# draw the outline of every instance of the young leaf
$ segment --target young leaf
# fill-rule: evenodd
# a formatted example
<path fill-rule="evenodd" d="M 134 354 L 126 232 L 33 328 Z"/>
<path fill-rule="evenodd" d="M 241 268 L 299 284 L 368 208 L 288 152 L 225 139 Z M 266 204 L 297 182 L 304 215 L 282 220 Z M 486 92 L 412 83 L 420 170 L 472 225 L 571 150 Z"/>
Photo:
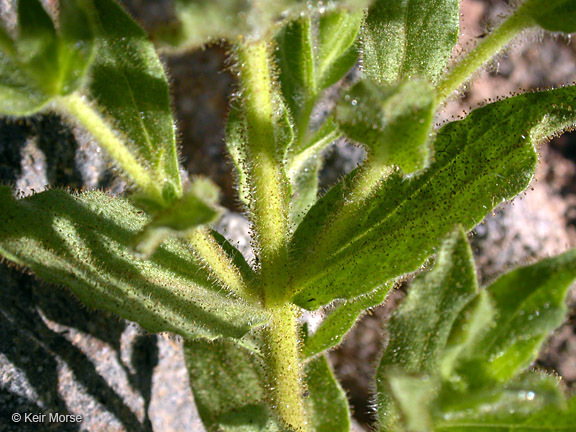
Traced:
<path fill-rule="evenodd" d="M 94 3 L 99 42 L 98 53 L 93 64 L 90 92 L 101 109 L 126 140 L 138 162 L 152 174 L 160 191 L 160 197 L 140 196 L 140 203 L 148 208 L 156 210 L 166 207 L 182 195 L 182 189 L 178 164 L 173 121 L 170 108 L 169 91 L 166 75 L 152 44 L 143 30 L 112 0 L 99 0 Z"/>
<path fill-rule="evenodd" d="M 470 229 L 479 222 L 490 209 L 505 199 L 510 199 L 525 188 L 531 179 L 537 160 L 534 146 L 573 126 L 576 119 L 576 86 L 561 89 L 517 96 L 477 109 L 464 120 L 447 124 L 438 132 L 435 143 L 435 159 L 426 171 L 408 179 L 397 173 L 392 174 L 379 186 L 370 199 L 354 209 L 355 218 L 341 231 L 331 231 L 339 211 L 346 202 L 346 185 L 352 181 L 355 172 L 327 193 L 308 213 L 294 234 L 290 247 L 295 270 L 292 275 L 292 288 L 296 294 L 292 300 L 299 306 L 312 310 L 337 298 L 351 298 L 370 291 L 382 283 L 418 268 L 456 224 L 460 224 L 466 229 Z"/>
<path fill-rule="evenodd" d="M 432 2 L 425 0 L 400 0 L 396 1 L 376 0 L 370 7 L 362 33 L 364 70 L 367 77 L 380 84 L 391 84 L 414 77 L 421 77 L 435 84 L 447 65 L 451 52 L 457 41 L 459 28 L 459 0 L 436 0 Z"/>
<path fill-rule="evenodd" d="M 366 295 L 346 301 L 341 304 L 336 306 L 322 322 L 317 330 L 306 338 L 303 351 L 304 358 L 309 358 L 340 344 L 348 332 L 354 325 L 362 313 L 370 308 L 381 304 L 384 300 L 391 286 L 387 284 Z"/>
<path fill-rule="evenodd" d="M 312 430 L 316 432 L 348 432 L 350 429 L 350 413 L 346 396 L 344 391 L 336 379 L 325 356 L 318 356 L 307 363 L 305 372 L 308 390 L 307 403 L 307 413 L 312 420 Z"/>
<path fill-rule="evenodd" d="M 429 150 L 426 144 L 432 124 L 434 109 L 434 93 L 432 87 L 424 80 L 411 80 L 396 86 L 381 88 L 367 79 L 358 83 L 344 95 L 337 106 L 335 116 L 341 128 L 351 139 L 367 145 L 370 160 L 379 164 L 398 166 L 407 174 L 425 167 L 427 163 Z"/>
<path fill-rule="evenodd" d="M 541 27 L 548 31 L 570 33 L 576 32 L 576 3 L 572 0 L 527 0 L 522 6 L 523 10 Z"/>
<path fill-rule="evenodd" d="M 484 382 L 489 380 L 506 381 L 528 366 L 536 358 L 542 344 L 549 333 L 561 324 L 566 312 L 565 298 L 568 290 L 576 278 L 576 250 L 571 250 L 561 255 L 543 260 L 533 265 L 516 269 L 504 275 L 486 289 L 497 314 L 489 330 L 475 342 L 473 352 L 469 354 L 471 362 L 462 365 L 464 376 L 477 374 L 476 380 L 480 379 Z"/>
<path fill-rule="evenodd" d="M 137 243 L 136 250 L 148 258 L 154 251 L 171 233 L 181 237 L 187 237 L 199 226 L 216 221 L 219 217 L 221 212 L 217 205 L 219 191 L 216 185 L 207 179 L 198 178 L 191 183 L 183 196 L 169 207 L 155 214 L 152 221 L 136 239 Z"/>
<path fill-rule="evenodd" d="M 60 7 L 58 31 L 51 19 L 38 0 L 18 0 L 18 36 L 14 41 L 4 29 L 0 29 L 0 106 L 0 112 L 11 115 L 29 115 L 41 110 L 50 101 L 61 95 L 67 95 L 82 86 L 94 53 L 94 28 L 83 0 L 62 0 Z"/>
<path fill-rule="evenodd" d="M 29 268 L 38 276 L 48 282 L 66 285 L 86 306 L 108 310 L 124 318 L 137 322 L 151 332 L 171 331 L 188 338 L 225 336 L 239 338 L 264 319 L 259 310 L 227 295 L 225 289 L 210 281 L 208 273 L 193 259 L 190 248 L 176 241 L 168 241 L 148 260 L 138 260 L 129 251 L 134 237 L 149 220 L 140 211 L 124 199 L 111 197 L 99 192 L 87 192 L 74 196 L 58 190 L 52 190 L 17 201 L 13 199 L 9 188 L 1 187 L 0 192 L 0 254 L 11 261 Z"/>
<path fill-rule="evenodd" d="M 280 79 L 284 96 L 294 117 L 299 138 L 305 137 L 311 112 L 314 105 L 321 91 L 332 85 L 342 78 L 356 62 L 358 56 L 355 43 L 363 15 L 362 11 L 351 13 L 344 10 L 339 10 L 317 16 L 304 16 L 288 24 L 280 33 L 278 40 L 279 48 L 277 52 L 277 57 L 281 72 Z"/>

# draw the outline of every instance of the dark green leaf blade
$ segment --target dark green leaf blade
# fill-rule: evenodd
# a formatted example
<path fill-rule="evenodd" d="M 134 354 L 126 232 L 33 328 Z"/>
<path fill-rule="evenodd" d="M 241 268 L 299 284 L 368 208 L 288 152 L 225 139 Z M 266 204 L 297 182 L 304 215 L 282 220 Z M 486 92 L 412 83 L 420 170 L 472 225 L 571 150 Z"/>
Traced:
<path fill-rule="evenodd" d="M 364 56 L 364 68 L 366 76 L 380 84 L 392 84 L 401 80 L 416 77 L 424 78 L 435 84 L 446 67 L 453 48 L 457 42 L 459 27 L 459 0 L 402 0 L 398 1 L 376 0 L 369 9 L 362 36 Z"/>
<path fill-rule="evenodd" d="M 100 0 L 94 3 L 99 42 L 98 53 L 92 66 L 90 91 L 100 108 L 111 119 L 113 124 L 127 140 L 135 156 L 156 178 L 162 194 L 162 202 L 154 202 L 146 203 L 150 208 L 164 208 L 182 195 L 182 189 L 178 164 L 173 120 L 170 108 L 169 87 L 163 67 L 153 47 L 146 34 L 127 14 L 121 7 L 112 0 Z"/>
<path fill-rule="evenodd" d="M 478 339 L 469 355 L 471 359 L 469 363 L 463 363 L 462 368 L 463 377 L 475 372 L 484 383 L 490 380 L 506 381 L 528 366 L 537 356 L 542 344 L 547 336 L 562 323 L 566 313 L 565 297 L 569 288 L 576 279 L 576 250 L 571 250 L 559 256 L 548 258 L 529 266 L 516 269 L 502 276 L 485 290 L 490 296 L 497 315 L 490 329 L 483 337 Z"/>
<path fill-rule="evenodd" d="M 311 209 L 293 236 L 290 247 L 295 266 L 292 283 L 296 291 L 301 291 L 292 299 L 297 305 L 309 309 L 314 309 L 337 298 L 351 298 L 372 290 L 383 282 L 417 269 L 457 223 L 469 230 L 478 223 L 488 211 L 505 199 L 510 199 L 527 187 L 532 177 L 537 159 L 534 146 L 573 126 L 576 118 L 576 87 L 516 96 L 476 110 L 464 120 L 447 124 L 438 132 L 435 143 L 435 160 L 426 171 L 411 178 L 405 178 L 397 173 L 390 175 L 367 202 L 354 211 L 358 216 L 345 233 L 329 231 L 336 211 L 346 203 L 342 183 L 331 190 Z M 322 250 L 325 237 L 333 237 L 336 249 Z"/>
<path fill-rule="evenodd" d="M 226 339 L 218 339 L 214 341 L 185 341 L 185 358 L 195 402 L 204 425 L 208 431 L 213 431 L 279 432 L 284 430 L 274 419 L 267 402 L 264 384 L 265 374 L 261 358 L 236 342 Z"/>
<path fill-rule="evenodd" d="M 352 328 L 362 314 L 367 310 L 382 303 L 391 287 L 390 284 L 378 288 L 373 292 L 361 297 L 345 301 L 341 304 L 336 306 L 322 322 L 317 330 L 306 338 L 303 351 L 304 357 L 311 357 L 319 354 L 341 343 L 345 336 Z"/>
<path fill-rule="evenodd" d="M 122 317 L 139 323 L 151 332 L 171 331 L 188 338 L 202 337 L 211 339 L 222 335 L 239 338 L 264 319 L 257 309 L 226 295 L 224 290 L 211 281 L 207 272 L 192 257 L 192 253 L 188 247 L 178 241 L 168 241 L 148 260 L 138 260 L 129 252 L 134 236 L 143 229 L 149 219 L 125 199 L 114 198 L 99 192 L 88 192 L 75 196 L 56 189 L 17 201 L 12 198 L 9 188 L 3 186 L 0 190 L 0 202 L 3 210 L 0 214 L 0 253 L 9 260 L 29 268 L 41 278 L 49 282 L 65 285 L 88 306 L 108 310 Z"/>
<path fill-rule="evenodd" d="M 531 18 L 535 20 L 538 25 L 548 31 L 570 33 L 576 32 L 576 3 L 571 0 L 552 0 L 548 1 L 540 0 L 527 0 L 522 6 L 523 11 L 528 14 Z"/>
<path fill-rule="evenodd" d="M 318 356 L 307 363 L 305 371 L 308 389 L 308 395 L 306 401 L 306 410 L 311 419 L 312 429 L 316 432 L 348 432 L 350 429 L 350 413 L 345 392 L 337 381 L 325 356 Z"/>

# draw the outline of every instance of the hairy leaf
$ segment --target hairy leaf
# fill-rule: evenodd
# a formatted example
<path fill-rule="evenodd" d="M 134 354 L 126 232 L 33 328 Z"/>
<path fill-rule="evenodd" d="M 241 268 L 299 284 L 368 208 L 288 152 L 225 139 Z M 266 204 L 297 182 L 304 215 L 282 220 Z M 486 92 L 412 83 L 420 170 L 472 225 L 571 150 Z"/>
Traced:
<path fill-rule="evenodd" d="M 348 10 L 359 10 L 368 4 L 370 0 L 339 0 L 327 2 L 318 0 L 307 2 L 303 2 L 299 0 L 265 0 L 257 2 L 246 0 L 214 0 L 210 1 L 194 0 L 174 0 L 174 8 L 177 22 L 160 30 L 155 37 L 165 44 L 180 49 L 194 48 L 208 42 L 223 39 L 234 41 L 241 37 L 249 39 L 256 39 L 268 36 L 282 24 L 303 14 L 314 13 L 318 11 L 327 12 L 339 8 L 344 8 Z"/>
<path fill-rule="evenodd" d="M 312 334 L 308 336 L 304 344 L 303 355 L 306 357 L 311 357 L 321 353 L 341 343 L 345 336 L 352 328 L 360 316 L 368 309 L 382 303 L 391 286 L 389 285 L 383 285 L 371 293 L 360 297 L 345 301 L 341 304 L 337 305 L 322 322 L 318 329 Z"/>
<path fill-rule="evenodd" d="M 214 341 L 185 341 L 185 358 L 195 402 L 204 425 L 208 431 L 221 431 L 272 432 L 284 430 L 274 418 L 267 403 L 265 388 L 265 375 L 262 359 L 244 347 L 229 339 L 218 339 Z"/>
<path fill-rule="evenodd" d="M 315 432 L 348 432 L 350 429 L 350 412 L 348 406 L 348 402 L 344 391 L 336 379 L 325 356 L 319 356 L 309 361 L 306 366 L 305 372 L 308 391 L 306 398 L 306 410 L 311 419 L 312 427 Z"/>
<path fill-rule="evenodd" d="M 216 221 L 219 217 L 221 212 L 217 205 L 219 191 L 217 186 L 209 180 L 198 178 L 191 183 L 182 197 L 167 208 L 155 214 L 152 220 L 137 238 L 136 250 L 147 258 L 170 234 L 186 238 L 193 230 L 202 225 Z"/>
<path fill-rule="evenodd" d="M 230 298 L 223 289 L 209 280 L 208 274 L 193 258 L 189 248 L 178 241 L 168 241 L 148 260 L 138 260 L 129 251 L 134 237 L 149 220 L 128 201 L 98 192 L 86 192 L 76 196 L 57 190 L 52 190 L 20 200 L 13 200 L 9 188 L 3 186 L 0 190 L 0 254 L 11 261 L 27 267 L 47 282 L 66 285 L 87 306 L 108 310 L 124 318 L 137 322 L 151 332 L 171 331 L 187 338 L 203 337 L 211 339 L 222 335 L 238 338 L 243 336 L 252 326 L 264 321 L 261 312 L 237 299 Z"/>
<path fill-rule="evenodd" d="M 381 164 L 398 166 L 407 174 L 422 168 L 427 164 L 429 149 L 426 145 L 432 124 L 434 109 L 434 93 L 432 87 L 424 80 L 411 80 L 396 86 L 381 88 L 368 79 L 358 83 L 343 96 L 337 107 L 335 116 L 346 135 L 356 141 L 367 145 L 371 161 Z"/>
<path fill-rule="evenodd" d="M 486 289 L 491 299 L 497 315 L 488 331 L 474 343 L 473 351 L 468 355 L 473 359 L 462 365 L 462 374 L 481 381 L 480 385 L 490 380 L 506 381 L 528 366 L 537 356 L 543 342 L 550 332 L 561 324 L 566 313 L 565 297 L 568 290 L 576 278 L 576 250 L 572 250 L 561 255 L 543 260 L 533 265 L 516 269 L 504 275 Z"/>
<path fill-rule="evenodd" d="M 446 346 L 454 323 L 465 307 L 477 296 L 478 288 L 472 254 L 465 234 L 461 229 L 456 231 L 445 241 L 432 270 L 414 281 L 410 288 L 408 296 L 391 319 L 388 327 L 390 339 L 380 361 L 377 373 L 377 384 L 380 426 L 391 427 L 398 421 L 399 413 L 406 410 L 402 408 L 397 412 L 393 401 L 405 405 L 404 397 L 413 398 L 415 392 L 425 399 L 429 398 L 430 388 L 421 391 L 413 388 L 420 380 L 409 375 L 433 375 L 439 368 L 443 353 Z M 429 422 L 426 417 L 414 414 L 415 419 L 421 418 L 422 424 L 412 426 L 410 430 L 425 431 Z M 402 372 L 400 375 L 393 371 L 401 368 Z M 407 375 L 401 379 L 402 374 Z"/>
<path fill-rule="evenodd" d="M 380 84 L 392 84 L 404 79 L 415 77 L 424 78 L 435 84 L 446 67 L 453 48 L 457 42 L 459 27 L 459 0 L 401 0 L 395 1 L 377 0 L 372 3 L 367 16 L 362 36 L 364 57 L 363 63 L 366 76 Z"/>
<path fill-rule="evenodd" d="M 166 207 L 182 195 L 182 189 L 178 164 L 173 121 L 170 106 L 168 82 L 161 63 L 145 32 L 133 21 L 121 7 L 112 0 L 100 0 L 94 2 L 99 44 L 98 53 L 93 65 L 90 92 L 101 109 L 127 141 L 135 157 L 156 179 L 162 197 L 160 202 L 148 202 L 149 197 L 140 197 L 140 203 L 148 208 L 159 209 Z"/>
<path fill-rule="evenodd" d="M 59 26 L 57 28 L 39 0 L 18 0 L 18 36 L 14 41 L 4 29 L 0 29 L 0 113 L 12 115 L 30 115 L 40 110 L 51 100 L 59 96 L 69 94 L 82 86 L 94 53 L 94 30 L 87 6 L 83 0 L 61 0 Z"/>
<path fill-rule="evenodd" d="M 200 415 L 207 430 L 230 431 L 284 431 L 285 429 L 275 418 L 269 407 L 265 389 L 266 378 L 263 360 L 257 346 L 250 348 L 250 344 L 228 339 L 217 339 L 213 341 L 198 340 L 185 342 L 185 357 L 196 404 Z M 306 408 L 315 432 L 345 432 L 349 430 L 350 422 L 347 400 L 344 392 L 335 378 L 325 357 L 320 356 L 310 361 L 306 366 L 305 372 L 307 389 L 305 394 Z"/>
<path fill-rule="evenodd" d="M 346 205 L 346 188 L 355 172 L 327 193 L 308 213 L 293 236 L 290 247 L 295 270 L 292 275 L 292 289 L 298 293 L 292 300 L 300 306 L 312 310 L 337 298 L 351 298 L 370 291 L 380 284 L 417 269 L 457 224 L 469 230 L 480 221 L 489 210 L 505 199 L 510 199 L 525 188 L 531 180 L 537 159 L 534 146 L 573 126 L 576 119 L 576 87 L 567 88 L 517 96 L 477 109 L 464 120 L 447 124 L 438 133 L 434 144 L 435 157 L 429 168 L 421 174 L 407 178 L 398 173 L 391 174 L 372 196 L 354 210 L 355 217 L 340 231 L 331 230 L 332 226 L 343 226 L 334 223 L 342 206 Z"/>
<path fill-rule="evenodd" d="M 576 396 L 568 402 L 568 407 L 553 405 L 538 409 L 531 409 L 519 410 L 508 407 L 494 412 L 484 412 L 480 410 L 475 412 L 469 412 L 464 416 L 452 419 L 448 418 L 439 422 L 434 431 L 441 432 L 563 432 L 576 430 Z M 535 396 L 531 392 L 524 392 L 526 400 Z"/>

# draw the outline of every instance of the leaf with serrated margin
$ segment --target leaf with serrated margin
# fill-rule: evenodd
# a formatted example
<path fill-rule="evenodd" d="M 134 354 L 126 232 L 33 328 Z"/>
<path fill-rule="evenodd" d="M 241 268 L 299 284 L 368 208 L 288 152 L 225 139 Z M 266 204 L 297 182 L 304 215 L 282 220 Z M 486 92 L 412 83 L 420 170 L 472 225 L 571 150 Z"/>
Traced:
<path fill-rule="evenodd" d="M 55 26 L 39 0 L 18 0 L 18 27 L 17 36 L 14 40 L 4 29 L 0 29 L 0 113 L 12 115 L 30 115 L 43 109 L 50 100 L 62 95 L 67 95 L 82 86 L 94 53 L 94 32 L 87 6 L 83 0 L 62 0 L 60 5 L 59 26 Z"/>
<path fill-rule="evenodd" d="M 338 215 L 338 209 L 347 202 L 342 190 L 356 171 L 327 193 L 308 213 L 296 231 L 290 245 L 294 271 L 291 284 L 297 294 L 293 298 L 294 303 L 306 309 L 313 310 L 338 298 L 351 298 L 370 291 L 385 282 L 417 269 L 458 223 L 468 230 L 482 220 L 485 214 L 505 199 L 510 199 L 527 187 L 532 177 L 538 159 L 533 145 L 540 144 L 563 131 L 573 127 L 576 120 L 576 86 L 523 95 L 507 99 L 476 110 L 463 120 L 447 124 L 438 133 L 434 144 L 435 157 L 429 168 L 420 174 L 407 178 L 398 173 L 391 174 L 371 197 L 354 210 L 357 216 L 344 232 L 330 232 L 332 222 Z M 337 247 L 329 250 L 323 249 L 323 240 L 328 237 Z"/>
<path fill-rule="evenodd" d="M 228 339 L 217 339 L 213 341 L 198 340 L 185 342 L 185 357 L 195 401 L 201 418 L 207 430 L 263 432 L 285 431 L 285 429 L 275 418 L 269 407 L 265 389 L 266 378 L 263 360 L 258 349 L 249 349 L 249 344 Z M 350 418 L 346 396 L 335 377 L 325 357 L 321 356 L 310 361 L 305 367 L 307 393 L 305 394 L 306 408 L 314 431 L 345 432 L 349 430 Z"/>
<path fill-rule="evenodd" d="M 207 272 L 192 257 L 192 252 L 185 244 L 172 240 L 168 241 L 148 260 L 137 260 L 129 251 L 135 234 L 142 230 L 149 219 L 125 199 L 113 198 L 101 192 L 87 192 L 73 196 L 63 191 L 52 190 L 20 200 L 14 200 L 8 187 L 1 187 L 0 192 L 0 254 L 13 262 L 27 267 L 47 282 L 66 285 L 86 306 L 107 310 L 127 319 L 137 322 L 151 332 L 171 331 L 187 338 L 214 338 L 224 336 L 239 338 L 263 320 L 262 312 L 239 300 L 226 295 L 226 291 L 210 280 Z"/>
<path fill-rule="evenodd" d="M 491 381 L 506 381 L 528 366 L 535 360 L 546 337 L 563 322 L 566 312 L 565 298 L 569 288 L 576 279 L 576 249 L 552 258 L 548 258 L 529 266 L 518 268 L 502 276 L 492 284 L 486 288 L 497 315 L 489 329 L 482 337 L 477 339 L 467 356 L 471 359 L 461 366 L 462 375 L 478 381 L 477 385 Z"/>
<path fill-rule="evenodd" d="M 350 413 L 346 394 L 336 379 L 325 356 L 318 356 L 307 363 L 305 368 L 306 382 L 308 390 L 308 394 L 305 399 L 306 403 L 306 410 L 307 414 L 311 419 L 312 430 L 316 432 L 348 432 L 350 429 Z"/>
<path fill-rule="evenodd" d="M 306 338 L 303 350 L 303 354 L 306 358 L 314 356 L 340 344 L 346 335 L 352 328 L 359 318 L 365 311 L 382 303 L 392 284 L 387 284 L 366 295 L 346 301 L 336 306 L 322 322 L 316 331 Z"/>
<path fill-rule="evenodd" d="M 576 397 L 572 397 L 568 403 L 567 407 L 552 405 L 539 409 L 516 410 L 509 407 L 502 410 L 484 412 L 480 411 L 470 412 L 459 418 L 447 419 L 438 421 L 434 430 L 438 432 L 571 432 L 576 431 Z M 533 397 L 528 392 L 526 397 Z"/>
<path fill-rule="evenodd" d="M 521 9 L 526 13 L 541 27 L 548 31 L 569 33 L 576 32 L 576 3 L 572 0 L 526 0 Z"/>
<path fill-rule="evenodd" d="M 435 105 L 434 91 L 428 82 L 418 79 L 409 80 L 394 86 L 381 87 L 366 78 L 353 86 L 340 100 L 335 111 L 335 116 L 341 128 L 349 138 L 366 145 L 371 162 L 387 166 L 394 165 L 401 168 L 406 175 L 427 166 L 429 154 L 428 140 L 431 129 Z"/>
<path fill-rule="evenodd" d="M 391 427 L 398 419 L 398 412 L 395 407 L 394 398 L 389 393 L 389 388 L 395 386 L 413 388 L 414 379 L 408 375 L 432 375 L 439 369 L 441 358 L 450 336 L 453 325 L 462 311 L 478 294 L 478 286 L 472 254 L 465 233 L 459 228 L 447 238 L 438 255 L 433 269 L 418 278 L 412 283 L 407 297 L 389 322 L 388 329 L 390 336 L 389 341 L 381 358 L 377 372 L 378 409 L 381 426 Z M 393 382 L 389 380 L 396 374 L 390 371 L 401 368 L 403 374 L 409 374 L 403 379 Z M 399 390 L 401 395 L 405 390 Z"/>
<path fill-rule="evenodd" d="M 140 163 L 157 181 L 158 187 L 161 192 L 161 200 L 149 201 L 149 197 L 141 197 L 141 204 L 150 209 L 160 209 L 166 207 L 182 195 L 182 189 L 178 164 L 175 137 L 175 128 L 170 108 L 169 89 L 163 66 L 146 34 L 128 15 L 121 7 L 112 0 L 97 0 L 94 5 L 98 36 L 98 52 L 91 70 L 90 92 L 100 109 L 125 138 L 133 154 Z"/>
<path fill-rule="evenodd" d="M 416 77 L 424 78 L 435 84 L 446 67 L 453 48 L 457 42 L 459 29 L 459 0 L 400 0 L 396 1 L 376 0 L 370 7 L 362 32 L 363 52 L 363 63 L 366 76 L 381 84 L 392 84 L 401 80 Z"/>

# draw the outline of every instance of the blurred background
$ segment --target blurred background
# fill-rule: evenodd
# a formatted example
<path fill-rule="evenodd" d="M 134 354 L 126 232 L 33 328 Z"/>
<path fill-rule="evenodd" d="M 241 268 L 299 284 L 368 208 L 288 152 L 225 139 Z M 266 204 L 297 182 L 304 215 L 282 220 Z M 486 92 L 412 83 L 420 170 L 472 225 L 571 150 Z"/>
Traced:
<path fill-rule="evenodd" d="M 188 384 L 179 339 L 166 335 L 148 335 L 136 326 L 103 312 L 88 310 L 68 294 L 4 263 L 0 265 L 0 431 L 16 430 L 10 420 L 10 413 L 51 411 L 83 415 L 83 424 L 49 425 L 42 430 L 73 431 L 202 431 Z M 540 165 L 531 187 L 522 195 L 496 209 L 470 235 L 481 281 L 485 283 L 509 268 L 576 247 L 576 134 L 566 133 L 540 149 Z M 228 101 L 235 88 L 234 77 L 227 70 L 228 45 L 214 44 L 194 51 L 162 57 L 172 84 L 173 109 L 177 120 L 182 164 L 190 175 L 207 175 L 222 188 L 221 202 L 228 210 L 217 228 L 250 255 L 249 228 L 236 197 L 232 165 L 225 153 L 224 132 Z M 120 194 L 126 185 L 111 168 L 90 136 L 78 128 L 67 126 L 55 115 L 43 115 L 24 120 L 0 119 L 0 182 L 12 185 L 25 196 L 49 187 L 98 187 Z M 480 105 L 517 93 L 576 83 L 576 39 L 533 32 L 522 36 L 463 92 L 461 100 L 449 102 L 437 119 L 437 125 L 463 116 Z M 392 311 L 401 302 L 410 283 L 406 281 L 389 295 L 387 302 L 364 316 L 342 345 L 329 355 L 350 400 L 358 430 L 369 430 L 373 421 L 371 397 L 374 368 L 386 337 L 385 324 Z M 534 366 L 561 375 L 567 387 L 576 388 L 576 293 L 569 296 L 570 312 L 565 324 L 553 334 Z M 504 0 L 462 0 L 461 41 L 453 53 L 456 58 L 480 40 L 510 5 Z M 362 161 L 363 151 L 342 139 L 331 146 L 320 178 L 324 190 Z M 127 0 L 123 3 L 138 21 L 152 34 L 171 17 L 168 0 Z M 328 91 L 318 111 L 329 108 L 343 83 Z M 0 0 L 3 14 L 12 7 L 12 0 Z M 39 431 L 38 426 L 20 425 L 17 431 Z M 359 72 L 356 67 L 344 81 L 353 81 Z"/>

